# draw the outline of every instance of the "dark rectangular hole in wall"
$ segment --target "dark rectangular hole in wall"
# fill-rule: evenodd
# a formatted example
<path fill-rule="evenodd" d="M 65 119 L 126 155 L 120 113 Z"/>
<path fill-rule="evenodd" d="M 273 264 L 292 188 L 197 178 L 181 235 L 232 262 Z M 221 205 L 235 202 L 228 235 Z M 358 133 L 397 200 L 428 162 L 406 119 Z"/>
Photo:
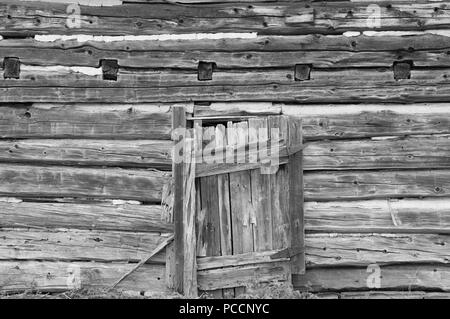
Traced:
<path fill-rule="evenodd" d="M 19 79 L 20 77 L 20 59 L 16 57 L 5 57 L 3 61 L 2 66 L 4 70 L 4 78 L 7 79 Z"/>

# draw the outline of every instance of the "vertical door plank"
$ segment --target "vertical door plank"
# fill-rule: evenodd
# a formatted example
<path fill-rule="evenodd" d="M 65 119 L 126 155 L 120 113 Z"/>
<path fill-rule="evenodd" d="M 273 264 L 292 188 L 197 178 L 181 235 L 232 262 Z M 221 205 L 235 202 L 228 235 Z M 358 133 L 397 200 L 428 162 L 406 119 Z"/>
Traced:
<path fill-rule="evenodd" d="M 202 197 L 201 195 L 203 216 L 199 231 L 203 242 L 199 245 L 201 248 L 204 256 L 221 256 L 221 248 L 219 202 L 219 188 L 217 175 L 214 175 L 200 178 L 200 187 L 202 191 Z M 215 147 L 215 127 L 205 127 L 203 131 L 203 161 L 208 161 L 208 156 L 210 156 Z M 215 298 L 222 298 L 222 289 L 207 292 Z"/>
<path fill-rule="evenodd" d="M 292 274 L 305 274 L 305 255 L 304 232 L 303 191 L 303 164 L 302 166 L 303 155 L 302 151 L 299 151 L 294 154 L 289 156 L 288 168 L 289 172 L 289 210 L 291 230 L 291 247 L 298 247 L 304 250 L 291 258 L 291 270 Z M 303 143 L 301 119 L 289 118 L 289 128 L 288 151 L 295 150 Z"/>
<path fill-rule="evenodd" d="M 173 174 L 174 196 L 173 210 L 174 226 L 174 241 L 175 261 L 174 270 L 175 268 L 174 279 L 174 287 L 176 291 L 183 294 L 184 245 L 183 240 L 184 238 L 183 227 L 183 197 L 184 195 L 183 184 L 184 166 L 182 162 L 175 162 L 174 160 L 172 170 Z M 181 128 L 186 129 L 186 115 L 184 107 L 173 107 L 172 112 L 172 128 L 173 130 Z M 184 142 L 184 135 L 173 136 L 173 143 L 175 144 Z M 173 160 L 176 156 L 172 156 Z"/>
<path fill-rule="evenodd" d="M 231 255 L 233 254 L 232 240 L 231 223 L 230 189 L 229 178 L 229 174 L 220 174 L 217 176 L 218 186 L 218 195 L 219 207 L 220 227 L 221 249 L 222 256 Z M 227 144 L 226 129 L 224 125 L 220 124 L 216 126 L 215 145 L 219 150 L 224 148 Z M 223 289 L 223 298 L 229 299 L 235 297 L 234 293 L 234 289 L 226 288 L 228 289 Z M 221 160 L 225 163 L 225 152 L 222 153 Z"/>
<path fill-rule="evenodd" d="M 262 174 L 260 169 L 251 170 L 251 179 L 252 201 L 253 211 L 255 215 L 254 234 L 254 239 L 255 251 L 261 251 L 272 250 L 272 222 L 271 201 L 270 174 Z M 268 140 L 268 132 L 267 119 L 263 118 L 255 118 L 253 119 L 249 119 L 249 144 L 257 143 L 263 148 L 267 148 L 268 144 L 260 141 L 262 140 Z M 261 160 L 260 156 L 257 156 L 256 160 Z"/>
<path fill-rule="evenodd" d="M 272 203 L 271 207 L 272 211 L 272 230 L 273 232 L 272 237 L 273 249 L 280 249 L 287 248 L 290 244 L 290 229 L 288 211 L 288 175 L 287 168 L 285 165 L 279 167 L 276 173 L 270 175 L 270 181 L 272 193 Z M 268 118 L 269 128 L 269 134 L 271 138 L 271 148 L 273 148 L 273 143 L 278 140 L 286 140 L 287 136 L 288 128 L 287 118 L 283 116 L 272 116 Z"/>
<path fill-rule="evenodd" d="M 183 279 L 183 292 L 185 296 L 190 298 L 197 297 L 198 293 L 197 285 L 196 248 L 196 239 L 195 216 L 196 210 L 195 169 L 195 149 L 196 145 L 195 140 L 195 129 L 194 132 L 194 138 L 185 138 L 185 150 L 184 185 L 184 189 L 183 208 L 184 212 L 183 216 L 184 232 L 184 236 L 183 240 L 184 244 L 184 256 Z"/>

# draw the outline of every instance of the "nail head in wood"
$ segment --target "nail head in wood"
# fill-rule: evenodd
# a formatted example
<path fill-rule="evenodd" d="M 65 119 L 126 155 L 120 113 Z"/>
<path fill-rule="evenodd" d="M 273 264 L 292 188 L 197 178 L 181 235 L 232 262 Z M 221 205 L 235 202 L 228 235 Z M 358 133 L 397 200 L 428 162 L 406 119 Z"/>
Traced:
<path fill-rule="evenodd" d="M 208 62 L 200 61 L 198 65 L 198 79 L 199 81 L 203 81 L 212 80 L 212 77 L 213 71 L 215 67 L 216 66 L 214 62 Z"/>
<path fill-rule="evenodd" d="M 18 79 L 20 78 L 20 62 L 19 58 L 13 57 L 5 57 L 3 63 L 4 73 L 4 77 L 5 79 L 9 78 Z"/>
<path fill-rule="evenodd" d="M 393 67 L 394 75 L 394 79 L 397 80 L 406 79 L 410 79 L 411 77 L 411 69 L 413 64 L 412 61 L 397 61 L 399 62 L 394 62 Z"/>
<path fill-rule="evenodd" d="M 103 80 L 108 80 L 117 81 L 117 75 L 119 67 L 118 62 L 117 60 L 109 59 L 104 59 L 100 61 L 100 62 L 102 69 L 103 76 Z"/>
<path fill-rule="evenodd" d="M 310 64 L 296 64 L 295 67 L 294 73 L 294 77 L 295 81 L 303 81 L 310 80 L 310 74 L 312 67 L 312 65 Z"/>

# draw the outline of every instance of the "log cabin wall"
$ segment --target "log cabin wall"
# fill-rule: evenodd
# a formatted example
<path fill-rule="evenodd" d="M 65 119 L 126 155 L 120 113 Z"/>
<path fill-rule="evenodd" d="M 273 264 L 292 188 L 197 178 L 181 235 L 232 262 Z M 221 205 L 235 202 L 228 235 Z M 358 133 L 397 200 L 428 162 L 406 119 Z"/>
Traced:
<path fill-rule="evenodd" d="M 331 297 L 392 296 L 439 296 L 450 289 L 449 247 L 450 213 L 450 159 L 449 5 L 449 1 L 327 1 L 315 2 L 182 0 L 82 1 L 75 9 L 63 1 L 0 1 L 0 52 L 4 76 L 0 78 L 0 209 L 0 291 L 34 289 L 53 291 L 77 287 L 80 273 L 83 287 L 109 287 L 168 236 L 174 227 L 161 219 L 161 199 L 164 186 L 169 183 L 171 166 L 170 149 L 171 107 L 182 104 L 195 116 L 291 115 L 302 118 L 305 148 L 303 153 L 307 274 L 293 277 L 294 287 Z M 161 252 L 118 286 L 125 289 L 159 292 L 165 290 L 165 251 Z M 198 62 L 214 62 L 212 80 L 198 81 Z M 369 281 L 380 266 L 381 282 Z"/>

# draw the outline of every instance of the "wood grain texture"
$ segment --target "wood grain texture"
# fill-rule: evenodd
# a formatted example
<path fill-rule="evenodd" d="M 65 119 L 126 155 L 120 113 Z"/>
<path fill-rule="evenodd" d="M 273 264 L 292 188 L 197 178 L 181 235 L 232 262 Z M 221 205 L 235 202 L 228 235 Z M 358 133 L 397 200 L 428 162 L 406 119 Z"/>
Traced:
<path fill-rule="evenodd" d="M 253 240 L 256 252 L 271 250 L 273 246 L 273 232 L 272 207 L 271 178 L 271 174 L 262 174 L 261 169 L 254 169 L 250 171 L 251 177 L 252 207 L 255 217 Z M 259 138 L 261 144 L 262 142 L 269 137 L 268 123 L 266 118 L 257 118 L 248 120 L 250 132 L 249 141 L 251 143 L 257 142 Z M 258 132 L 257 136 L 254 135 Z"/>
<path fill-rule="evenodd" d="M 204 218 L 198 221 L 198 242 L 197 240 L 198 249 L 197 256 L 217 256 L 221 255 L 221 240 L 219 206 L 218 180 L 217 176 L 201 177 L 200 180 L 200 187 L 201 191 L 202 207 Z"/>
<path fill-rule="evenodd" d="M 450 291 L 450 267 L 446 266 L 424 265 L 406 265 L 404 266 L 389 266 L 381 267 L 381 281 L 380 290 L 417 290 L 421 291 L 425 290 L 446 292 Z M 350 290 L 365 291 L 372 290 L 367 285 L 368 276 L 372 274 L 365 268 L 318 268 L 307 270 L 305 275 L 293 275 L 293 282 L 294 286 L 300 289 L 316 292 L 323 291 L 346 291 Z"/>
<path fill-rule="evenodd" d="M 0 88 L 13 90 L 13 88 L 23 88 L 30 91 L 34 88 L 44 88 L 48 90 L 53 87 L 64 89 L 69 88 L 89 88 L 101 91 L 114 88 L 119 88 L 126 91 L 131 98 L 131 89 L 154 88 L 169 90 L 175 87 L 181 88 L 187 86 L 192 87 L 192 93 L 201 96 L 201 89 L 211 86 L 227 86 L 237 92 L 242 94 L 248 91 L 248 86 L 281 85 L 298 89 L 312 90 L 330 86 L 330 87 L 343 90 L 348 87 L 353 87 L 359 85 L 367 90 L 371 88 L 390 86 L 400 88 L 406 85 L 428 86 L 433 85 L 446 87 L 449 83 L 450 72 L 448 67 L 428 69 L 412 69 L 410 78 L 396 79 L 391 66 L 394 60 L 390 60 L 390 65 L 376 68 L 317 68 L 312 70 L 308 81 L 296 81 L 294 67 L 297 60 L 283 67 L 252 68 L 248 65 L 244 68 L 216 69 L 212 79 L 206 81 L 198 79 L 197 70 L 174 69 L 156 65 L 151 69 L 121 69 L 117 75 L 117 80 L 104 80 L 101 73 L 97 69 L 91 68 L 83 69 L 55 66 L 57 67 L 23 67 L 20 79 L 0 79 Z M 254 110 L 248 109 L 249 113 L 254 112 Z"/>
<path fill-rule="evenodd" d="M 118 199 L 131 199 L 152 202 L 160 202 L 163 185 L 169 181 L 170 173 L 151 170 L 136 170 L 109 168 L 82 168 L 55 166 L 32 166 L 12 164 L 0 164 L 0 195 L 5 196 L 28 197 L 84 197 Z"/>
<path fill-rule="evenodd" d="M 304 167 L 303 160 L 304 156 L 302 150 L 289 156 L 289 162 L 287 166 L 288 176 L 289 210 L 290 238 L 290 243 L 289 247 L 304 249 L 305 245 L 304 240 L 305 233 L 304 212 L 303 176 Z M 302 124 L 301 120 L 289 118 L 288 121 L 288 134 L 287 141 L 288 150 L 297 148 L 299 146 L 303 146 Z M 291 272 L 294 274 L 303 274 L 305 271 L 305 252 L 303 251 L 298 254 L 291 257 Z"/>
<path fill-rule="evenodd" d="M 204 290 L 213 290 L 223 288 L 244 287 L 252 283 L 286 281 L 291 277 L 288 274 L 289 270 L 289 266 L 288 262 L 280 262 L 278 263 L 261 264 L 257 265 L 232 267 L 220 269 L 204 270 L 198 272 L 198 281 L 199 289 Z"/>
<path fill-rule="evenodd" d="M 173 278 L 174 282 L 174 287 L 177 292 L 183 293 L 184 273 L 184 243 L 185 239 L 184 232 L 184 199 L 185 195 L 184 182 L 185 167 L 183 161 L 176 161 L 175 155 L 181 156 L 181 160 L 185 156 L 183 148 L 180 154 L 175 154 L 172 158 L 173 193 L 173 208 L 174 234 L 174 251 L 175 255 L 174 266 L 174 274 Z M 173 136 L 174 145 L 184 145 L 185 138 L 186 118 L 186 111 L 184 107 L 174 107 L 172 110 L 171 126 L 172 130 L 181 129 L 181 134 L 178 136 Z"/>
<path fill-rule="evenodd" d="M 54 34 L 63 33 L 68 34 L 97 33 L 110 35 L 206 32 L 231 32 L 256 31 L 260 34 L 297 34 L 318 33 L 335 34 L 350 30 L 369 30 L 373 28 L 365 22 L 370 15 L 366 2 L 319 2 L 306 5 L 300 2 L 276 4 L 269 3 L 241 4 L 236 3 L 185 5 L 150 3 L 143 6 L 139 4 L 124 4 L 120 6 L 95 7 L 81 6 L 81 19 L 79 28 L 67 28 L 66 21 L 68 16 L 65 4 L 32 2 L 24 4 L 17 4 L 7 1 L 0 6 L 0 16 L 7 21 L 0 30 L 2 35 L 27 34 Z M 440 29 L 448 26 L 448 9 L 442 5 L 435 11 L 436 3 L 429 1 L 418 3 L 413 7 L 398 1 L 389 6 L 380 6 L 381 22 L 379 30 L 395 30 Z"/>
<path fill-rule="evenodd" d="M 255 264 L 276 262 L 285 261 L 287 260 L 273 259 L 272 260 L 271 256 L 279 251 L 273 250 L 269 250 L 262 252 L 254 252 L 239 254 L 225 256 L 205 257 L 201 257 L 197 258 L 198 266 L 198 270 L 206 270 L 211 269 L 228 267 L 232 267 Z"/>
<path fill-rule="evenodd" d="M 230 185 L 230 193 L 232 234 L 233 234 L 233 254 L 250 252 L 254 251 L 253 236 L 253 225 L 251 217 L 252 213 L 251 194 L 251 176 L 250 171 L 229 173 Z M 230 124 L 229 122 L 228 128 L 234 128 L 234 130 L 229 130 L 227 138 L 228 145 L 238 147 L 248 143 L 248 122 L 241 122 L 236 124 Z M 238 161 L 238 157 L 235 157 L 234 161 Z"/>
<path fill-rule="evenodd" d="M 398 49 L 392 49 L 375 37 L 369 37 L 381 45 L 377 46 L 359 45 L 359 39 L 365 37 L 343 37 L 334 38 L 324 36 L 323 38 L 306 37 L 264 37 L 256 41 L 250 38 L 247 47 L 234 44 L 240 42 L 236 38 L 229 48 L 223 48 L 223 41 L 209 41 L 214 49 L 205 49 L 203 44 L 192 43 L 189 45 L 178 42 L 178 46 L 172 44 L 159 47 L 147 43 L 153 41 L 123 41 L 109 42 L 109 47 L 99 42 L 82 42 L 68 41 L 63 43 L 41 42 L 26 39 L 14 40 L 10 39 L 4 40 L 0 43 L 0 56 L 11 56 L 20 57 L 21 64 L 36 66 L 78 66 L 98 68 L 100 59 L 112 58 L 118 61 L 122 73 L 124 68 L 153 69 L 168 68 L 190 70 L 196 70 L 199 61 L 214 61 L 219 69 L 258 68 L 292 68 L 297 63 L 313 64 L 314 68 L 340 68 L 363 67 L 379 68 L 392 66 L 393 61 L 404 60 L 412 60 L 417 67 L 439 67 L 444 68 L 449 66 L 450 59 L 446 53 L 450 40 L 446 37 L 439 38 L 448 46 L 425 40 L 429 45 L 429 51 L 425 51 L 422 46 L 411 41 L 407 42 L 400 37 L 392 38 L 392 42 L 399 40 L 408 47 L 404 47 L 397 44 L 391 44 Z M 256 46 L 263 41 L 270 41 L 267 45 Z M 279 44 L 276 49 L 271 42 Z M 21 79 L 24 74 L 25 69 L 21 71 Z M 423 39 L 418 36 L 414 39 Z M 296 39 L 299 44 L 293 43 Z M 237 48 L 231 51 L 233 47 Z M 181 50 L 186 47 L 185 51 Z"/>
<path fill-rule="evenodd" d="M 173 225 L 162 220 L 162 216 L 161 207 L 157 205 L 136 205 L 124 203 L 118 205 L 114 205 L 110 203 L 92 202 L 88 203 L 28 202 L 24 202 L 15 199 L 11 200 L 3 199 L 0 203 L 0 227 L 5 228 L 23 227 L 38 228 L 65 228 L 91 230 L 118 231 L 153 232 L 173 232 Z"/>
<path fill-rule="evenodd" d="M 0 290 L 3 292 L 20 292 L 26 290 L 38 290 L 42 292 L 57 292 L 70 290 L 76 288 L 108 288 L 124 274 L 131 269 L 134 265 L 133 263 L 107 263 L 85 262 L 49 262 L 27 261 L 2 261 L 0 264 Z M 140 268 L 116 287 L 119 289 L 139 291 L 166 292 L 164 277 L 164 265 L 150 265 L 146 264 Z"/>
<path fill-rule="evenodd" d="M 53 261 L 88 261 L 111 262 L 138 262 L 161 243 L 166 238 L 157 233 L 147 233 L 91 230 L 85 230 L 63 229 L 58 230 L 26 229 L 22 228 L 10 229 L 3 228 L 1 232 L 0 253 L 0 260 L 30 260 Z M 165 250 L 152 258 L 149 262 L 165 263 Z"/>
<path fill-rule="evenodd" d="M 308 231 L 313 232 L 326 232 L 331 233 L 338 232 L 395 233 L 450 233 L 450 200 L 446 198 L 427 198 L 423 199 L 406 199 L 396 200 L 381 199 L 361 201 L 305 202 L 305 226 Z"/>
<path fill-rule="evenodd" d="M 281 105 L 276 105 L 270 102 L 255 103 L 253 102 L 231 103 L 223 102 L 217 102 L 215 103 L 211 103 L 208 105 L 194 105 L 194 117 L 224 117 L 231 116 L 229 117 L 240 116 L 253 116 L 276 115 L 281 115 Z"/>
<path fill-rule="evenodd" d="M 333 105 L 282 105 L 283 114 L 302 118 L 304 137 L 309 140 L 351 138 L 389 136 L 420 135 L 431 134 L 449 134 L 450 115 L 447 103 L 419 103 L 411 105 L 391 104 L 371 104 L 359 105 L 355 104 Z"/>
<path fill-rule="evenodd" d="M 0 109 L 0 137 L 5 138 L 71 138 L 130 139 L 170 139 L 171 119 L 170 109 L 168 105 L 145 105 L 109 104 L 76 104 L 63 104 L 3 105 Z"/>
<path fill-rule="evenodd" d="M 308 268 L 325 267 L 366 266 L 373 264 L 377 264 L 383 268 L 383 265 L 392 264 L 432 264 L 434 265 L 450 263 L 450 252 L 448 248 L 450 241 L 450 235 L 418 234 L 308 234 L 305 239 L 306 245 L 306 259 Z"/>
<path fill-rule="evenodd" d="M 422 169 L 413 171 L 356 171 L 310 172 L 304 173 L 305 197 L 305 201 L 322 201 L 344 199 L 362 199 L 415 197 L 446 197 L 450 188 L 450 170 L 426 170 Z"/>
<path fill-rule="evenodd" d="M 316 141 L 305 144 L 304 153 L 304 170 L 325 170 L 386 169 L 445 168 L 450 167 L 450 139 L 448 135 L 440 136 L 415 136 L 384 139 L 369 139 L 349 141 Z"/>
<path fill-rule="evenodd" d="M 291 243 L 291 230 L 289 206 L 289 172 L 287 166 L 275 166 L 269 175 L 270 183 L 271 200 L 272 232 L 272 249 L 281 249 L 290 247 Z M 270 116 L 268 119 L 268 127 L 271 140 L 287 140 L 289 135 L 288 126 L 288 119 L 284 116 Z"/>
<path fill-rule="evenodd" d="M 312 87 L 306 87 L 301 84 L 291 84 L 231 85 L 168 87 L 136 88 L 116 87 L 93 88 L 89 87 L 49 87 L 45 88 L 29 87 L 18 87 L 0 88 L 0 103 L 36 102 L 59 103 L 72 103 L 80 101 L 87 103 L 146 103 L 196 101 L 262 101 L 316 103 L 333 103 L 338 100 L 343 103 L 382 102 L 410 103 L 429 102 L 444 102 L 450 98 L 450 83 L 430 83 L 427 79 L 409 84 L 397 85 L 388 85 L 382 82 L 373 85 L 369 83 L 365 85 L 358 84 L 342 86 L 342 81 L 335 86 L 331 85 Z"/>
<path fill-rule="evenodd" d="M 279 52 L 294 54 L 298 52 L 317 52 L 320 56 L 320 51 L 346 52 L 398 51 L 398 59 L 403 59 L 403 54 L 411 54 L 416 51 L 415 59 L 422 54 L 435 54 L 441 50 L 447 50 L 450 44 L 450 35 L 444 30 L 437 30 L 421 31 L 417 29 L 412 32 L 374 32 L 370 35 L 356 33 L 351 36 L 343 35 L 330 35 L 312 34 L 283 36 L 277 35 L 273 36 L 260 34 L 256 37 L 244 38 L 228 38 L 210 39 L 206 38 L 181 40 L 168 37 L 163 41 L 153 41 L 142 38 L 118 37 L 113 41 L 105 41 L 101 37 L 79 39 L 75 36 L 70 39 L 55 39 L 49 42 L 36 40 L 32 38 L 12 39 L 3 39 L 0 43 L 0 51 L 6 54 L 18 52 L 21 59 L 25 64 L 36 65 L 60 65 L 99 66 L 99 60 L 105 58 L 116 58 L 121 66 L 137 66 L 144 65 L 150 67 L 162 61 L 153 59 L 153 54 L 167 63 L 193 63 L 182 57 L 193 57 L 204 52 L 215 54 L 234 52 L 235 59 L 242 59 L 244 53 Z M 251 63 L 268 63 L 263 61 L 256 62 L 255 56 L 244 56 Z M 173 57 L 172 52 L 179 54 L 178 61 L 166 59 L 164 57 Z M 272 61 L 278 65 L 287 65 L 282 61 Z M 42 51 L 47 58 L 34 54 Z M 369 61 L 359 61 L 359 63 L 372 63 Z M 433 58 L 427 63 L 436 63 Z M 379 61 L 377 57 L 373 56 L 374 61 Z M 138 61 L 143 64 L 130 64 Z M 385 60 L 382 65 L 387 65 Z M 67 59 L 62 58 L 65 54 Z"/>
<path fill-rule="evenodd" d="M 120 140 L 56 139 L 29 139 L 25 140 L 4 140 L 0 141 L 0 162 L 29 163 L 37 163 L 41 164 L 91 166 L 111 166 L 130 167 L 155 168 L 163 170 L 170 170 L 171 166 L 171 152 L 172 144 L 170 141 L 156 140 L 138 140 L 130 141 Z"/>

